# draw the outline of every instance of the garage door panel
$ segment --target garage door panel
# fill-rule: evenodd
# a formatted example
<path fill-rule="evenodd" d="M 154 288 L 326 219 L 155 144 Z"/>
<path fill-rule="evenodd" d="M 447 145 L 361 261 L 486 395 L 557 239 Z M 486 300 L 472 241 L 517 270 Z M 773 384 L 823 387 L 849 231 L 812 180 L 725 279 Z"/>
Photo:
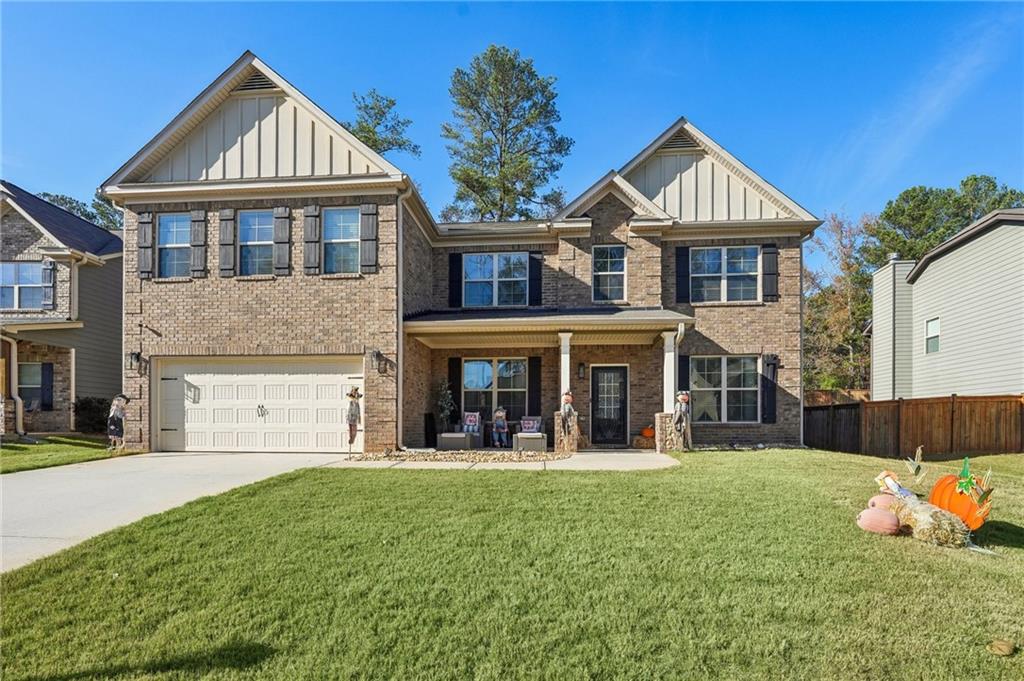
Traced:
<path fill-rule="evenodd" d="M 159 372 L 162 379 L 159 383 L 161 394 L 159 400 L 160 449 L 275 451 L 344 451 L 348 450 L 347 429 L 344 419 L 348 404 L 346 394 L 353 385 L 363 390 L 362 357 L 285 360 L 263 358 L 208 360 L 162 360 Z M 362 451 L 362 427 L 352 450 Z"/>

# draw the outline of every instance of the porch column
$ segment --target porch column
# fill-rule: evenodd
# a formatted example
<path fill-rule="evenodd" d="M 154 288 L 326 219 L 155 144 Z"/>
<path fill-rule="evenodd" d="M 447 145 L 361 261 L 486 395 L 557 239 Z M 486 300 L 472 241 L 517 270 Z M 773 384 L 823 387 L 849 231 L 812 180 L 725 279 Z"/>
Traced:
<path fill-rule="evenodd" d="M 560 341 L 560 387 L 559 406 L 561 403 L 561 395 L 570 389 L 570 378 L 571 374 L 570 359 L 570 341 L 572 334 L 571 332 L 559 332 L 558 334 Z"/>
<path fill-rule="evenodd" d="M 676 385 L 677 364 L 676 341 L 676 332 L 663 332 L 663 412 L 672 412 L 674 408 Z"/>

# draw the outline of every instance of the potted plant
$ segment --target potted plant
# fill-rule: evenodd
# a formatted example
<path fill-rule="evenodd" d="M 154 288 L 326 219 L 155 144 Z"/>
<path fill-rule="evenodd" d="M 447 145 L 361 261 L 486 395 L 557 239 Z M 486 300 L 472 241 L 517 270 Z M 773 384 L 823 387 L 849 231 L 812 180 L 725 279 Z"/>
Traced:
<path fill-rule="evenodd" d="M 440 423 L 444 429 L 447 433 L 451 425 L 450 419 L 456 409 L 450 384 L 447 379 L 443 379 L 440 383 L 437 390 L 437 409 Z"/>

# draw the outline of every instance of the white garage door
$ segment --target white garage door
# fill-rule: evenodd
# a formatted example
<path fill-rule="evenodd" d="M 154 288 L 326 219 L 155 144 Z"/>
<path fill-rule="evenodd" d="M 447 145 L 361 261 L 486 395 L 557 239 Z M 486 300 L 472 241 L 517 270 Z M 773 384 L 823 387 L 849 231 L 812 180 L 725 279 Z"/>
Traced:
<path fill-rule="evenodd" d="M 157 366 L 154 401 L 157 406 L 155 426 L 161 451 L 260 451 L 335 452 L 348 451 L 347 395 L 353 386 L 363 390 L 362 357 L 318 357 L 289 359 L 265 358 L 224 359 L 163 359 Z M 361 425 L 351 451 L 362 451 L 363 435 Z"/>

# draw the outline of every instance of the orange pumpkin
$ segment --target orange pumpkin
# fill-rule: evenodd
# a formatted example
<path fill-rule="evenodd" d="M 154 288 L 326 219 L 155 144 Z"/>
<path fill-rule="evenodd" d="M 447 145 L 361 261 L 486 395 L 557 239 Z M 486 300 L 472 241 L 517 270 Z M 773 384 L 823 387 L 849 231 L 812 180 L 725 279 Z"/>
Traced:
<path fill-rule="evenodd" d="M 649 426 L 642 429 L 640 435 L 646 438 L 655 438 L 655 429 Z"/>
<path fill-rule="evenodd" d="M 858 515 L 856 520 L 858 527 L 866 531 L 880 534 L 891 535 L 899 534 L 900 528 L 900 522 L 896 515 L 889 511 L 878 508 L 867 508 Z"/>
<path fill-rule="evenodd" d="M 879 494 L 874 496 L 869 500 L 868 507 L 871 508 L 876 508 L 888 511 L 894 499 L 894 496 L 890 494 Z"/>
<path fill-rule="evenodd" d="M 983 525 L 987 518 L 990 510 L 988 506 L 979 512 L 979 507 L 970 494 L 957 492 L 957 485 L 960 477 L 954 474 L 950 474 L 939 479 L 935 484 L 929 496 L 929 503 L 948 511 L 959 517 L 972 531 L 977 529 Z"/>

